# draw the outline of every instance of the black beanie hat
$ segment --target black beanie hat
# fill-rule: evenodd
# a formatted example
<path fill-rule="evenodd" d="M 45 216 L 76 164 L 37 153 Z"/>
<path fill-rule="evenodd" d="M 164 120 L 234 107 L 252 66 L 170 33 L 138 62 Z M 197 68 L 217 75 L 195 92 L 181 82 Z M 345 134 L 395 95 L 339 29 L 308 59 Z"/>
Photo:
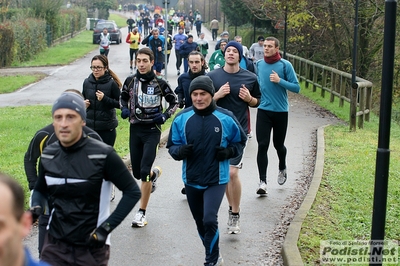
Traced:
<path fill-rule="evenodd" d="M 190 96 L 192 92 L 197 89 L 201 89 L 206 91 L 210 93 L 212 97 L 213 95 L 214 97 L 215 89 L 213 85 L 213 81 L 207 76 L 201 75 L 192 80 L 190 84 L 189 91 Z"/>
<path fill-rule="evenodd" d="M 84 121 L 86 120 L 86 111 L 85 104 L 83 98 L 79 95 L 73 92 L 65 92 L 60 95 L 60 96 L 54 103 L 52 109 L 52 115 L 54 115 L 54 112 L 59 109 L 64 108 L 70 109 L 75 111 L 78 112 Z"/>
<path fill-rule="evenodd" d="M 224 55 L 225 57 L 225 53 L 228 47 L 231 46 L 235 47 L 238 51 L 239 55 L 239 62 L 241 61 L 243 54 L 243 49 L 242 44 L 238 43 L 240 42 L 234 41 L 230 41 L 225 47 L 224 51 Z"/>

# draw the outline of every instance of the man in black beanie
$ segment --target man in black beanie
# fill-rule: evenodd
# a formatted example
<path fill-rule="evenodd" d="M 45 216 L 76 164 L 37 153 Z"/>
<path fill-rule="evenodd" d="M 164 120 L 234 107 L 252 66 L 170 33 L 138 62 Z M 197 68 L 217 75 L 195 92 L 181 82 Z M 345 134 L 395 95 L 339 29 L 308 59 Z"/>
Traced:
<path fill-rule="evenodd" d="M 198 233 L 204 246 L 206 255 L 204 265 L 222 265 L 223 261 L 219 249 L 218 211 L 225 193 L 226 187 L 230 177 L 229 172 L 229 159 L 234 157 L 241 156 L 247 139 L 246 135 L 239 123 L 231 112 L 216 105 L 213 98 L 215 91 L 212 80 L 207 76 L 198 76 L 191 82 L 189 90 L 193 105 L 181 111 L 175 118 L 171 126 L 167 146 L 172 157 L 176 160 L 183 160 L 182 171 L 182 179 L 185 185 L 187 201 L 197 227 Z"/>
<path fill-rule="evenodd" d="M 225 46 L 224 53 L 225 64 L 222 68 L 216 69 L 206 74 L 212 80 L 216 90 L 214 98 L 218 106 L 222 107 L 231 111 L 237 118 L 245 132 L 248 133 L 248 123 L 249 119 L 248 112 L 248 107 L 256 107 L 258 106 L 261 95 L 256 75 L 247 70 L 240 68 L 239 62 L 242 56 L 242 47 L 240 43 L 232 41 Z M 230 159 L 230 181 L 227 186 L 226 194 L 229 205 L 228 234 L 238 234 L 241 232 L 240 227 L 240 219 L 241 183 L 239 177 L 239 171 L 242 167 L 242 159 L 242 155 Z"/>
<path fill-rule="evenodd" d="M 45 238 L 40 259 L 52 265 L 65 265 L 88 266 L 107 265 L 110 255 L 110 242 L 109 235 L 122 221 L 129 213 L 141 197 L 141 192 L 122 160 L 112 147 L 98 140 L 88 137 L 83 131 L 86 117 L 85 106 L 83 98 L 73 92 L 65 92 L 55 102 L 52 109 L 54 131 L 58 140 L 45 148 L 41 156 L 39 168 L 39 175 L 32 194 L 31 207 L 38 214 L 42 214 L 39 210 L 44 210 L 47 202 L 52 208 L 50 216 L 47 234 Z M 114 211 L 110 216 L 110 205 L 111 183 L 103 181 L 110 181 L 121 191 L 123 196 Z"/>

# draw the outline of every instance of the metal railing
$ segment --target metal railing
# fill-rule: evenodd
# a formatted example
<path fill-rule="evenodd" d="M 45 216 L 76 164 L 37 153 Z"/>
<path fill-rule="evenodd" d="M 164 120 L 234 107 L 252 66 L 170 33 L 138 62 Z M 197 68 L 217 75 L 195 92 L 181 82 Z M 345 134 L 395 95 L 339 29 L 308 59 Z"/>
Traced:
<path fill-rule="evenodd" d="M 287 53 L 286 58 L 292 63 L 300 82 L 303 81 L 306 88 L 312 87 L 313 92 L 317 92 L 317 88 L 320 88 L 321 97 L 326 97 L 326 93 L 329 93 L 330 102 L 334 102 L 337 97 L 339 100 L 339 106 L 343 107 L 345 102 L 350 102 L 350 111 L 349 118 L 350 130 L 355 131 L 358 117 L 358 127 L 363 129 L 364 121 L 369 121 L 372 104 L 372 82 L 356 77 L 356 82 L 352 85 L 352 75 L 342 71 Z"/>

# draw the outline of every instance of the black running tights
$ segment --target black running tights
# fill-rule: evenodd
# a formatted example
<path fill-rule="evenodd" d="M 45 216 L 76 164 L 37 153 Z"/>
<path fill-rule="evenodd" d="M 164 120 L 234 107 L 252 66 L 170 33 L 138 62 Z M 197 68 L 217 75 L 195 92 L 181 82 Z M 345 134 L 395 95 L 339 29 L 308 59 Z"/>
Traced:
<path fill-rule="evenodd" d="M 258 144 L 257 162 L 260 180 L 266 182 L 267 175 L 268 159 L 268 150 L 270 142 L 271 136 L 271 132 L 273 129 L 273 135 L 272 139 L 275 150 L 276 149 L 279 161 L 279 170 L 282 170 L 286 168 L 286 158 L 287 150 L 284 143 L 286 137 L 288 121 L 288 112 L 274 112 L 257 109 L 256 132 L 256 137 Z"/>

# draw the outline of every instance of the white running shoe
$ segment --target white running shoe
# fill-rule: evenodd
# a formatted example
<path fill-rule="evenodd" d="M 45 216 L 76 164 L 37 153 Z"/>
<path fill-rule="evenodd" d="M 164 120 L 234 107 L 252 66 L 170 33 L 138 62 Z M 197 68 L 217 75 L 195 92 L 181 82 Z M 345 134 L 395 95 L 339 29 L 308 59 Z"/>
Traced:
<path fill-rule="evenodd" d="M 138 211 L 135 216 L 132 222 L 132 227 L 145 227 L 143 226 L 147 225 L 147 221 L 146 216 L 142 213 L 144 212 Z"/>
<path fill-rule="evenodd" d="M 279 185 L 283 185 L 286 182 L 287 178 L 287 174 L 286 169 L 282 169 L 284 170 L 279 170 L 278 179 L 278 183 Z"/>
<path fill-rule="evenodd" d="M 224 265 L 224 261 L 220 253 L 216 264 L 214 265 L 216 266 L 220 266 Z"/>
<path fill-rule="evenodd" d="M 262 181 L 259 184 L 259 186 L 256 192 L 257 194 L 262 195 L 266 195 L 268 193 L 267 190 L 267 186 L 266 182 Z"/>
<path fill-rule="evenodd" d="M 232 215 L 232 218 L 230 226 L 228 228 L 228 234 L 239 234 L 241 233 L 240 226 L 239 228 L 240 223 L 239 218 L 240 220 L 240 215 Z"/>

